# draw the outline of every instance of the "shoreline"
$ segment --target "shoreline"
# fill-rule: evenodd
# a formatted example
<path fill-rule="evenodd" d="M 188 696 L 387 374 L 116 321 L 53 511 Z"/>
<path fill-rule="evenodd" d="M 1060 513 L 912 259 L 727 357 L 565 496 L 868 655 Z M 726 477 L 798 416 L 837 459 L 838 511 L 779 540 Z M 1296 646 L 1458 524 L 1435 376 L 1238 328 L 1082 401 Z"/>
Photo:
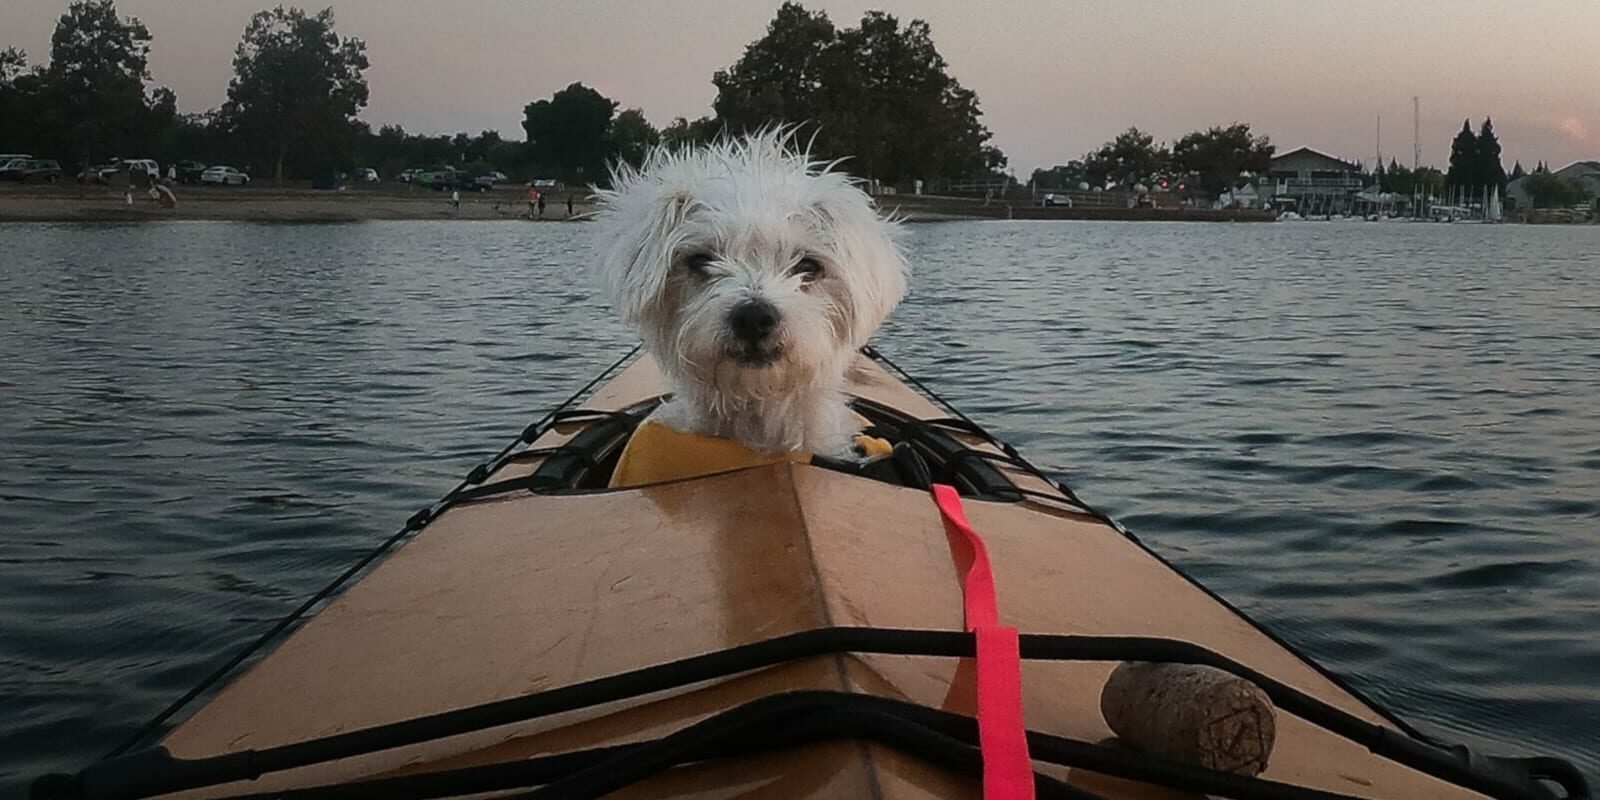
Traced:
<path fill-rule="evenodd" d="M 135 222 L 204 220 L 290 223 L 445 220 L 579 222 L 596 209 L 586 188 L 551 192 L 543 218 L 529 220 L 524 186 L 512 185 L 485 192 L 462 192 L 459 209 L 451 206 L 448 194 L 395 183 L 353 187 L 340 190 L 314 190 L 305 185 L 282 188 L 258 187 L 176 186 L 177 207 L 167 210 L 137 191 L 130 206 L 121 187 L 71 185 L 0 185 L 0 222 Z M 1266 212 L 1187 209 L 1047 208 L 957 197 L 894 195 L 876 197 L 880 209 L 908 222 L 966 221 L 999 219 L 1169 221 L 1271 221 L 1272 215 Z M 574 198 L 573 215 L 566 215 L 566 198 Z"/>

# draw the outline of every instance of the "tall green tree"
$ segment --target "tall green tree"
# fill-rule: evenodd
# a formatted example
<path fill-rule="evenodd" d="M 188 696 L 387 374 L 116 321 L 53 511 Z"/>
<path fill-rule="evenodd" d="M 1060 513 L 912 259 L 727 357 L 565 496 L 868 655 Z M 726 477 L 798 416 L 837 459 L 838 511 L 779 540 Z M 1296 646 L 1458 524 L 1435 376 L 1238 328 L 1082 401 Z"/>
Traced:
<path fill-rule="evenodd" d="M 1477 165 L 1476 174 L 1478 185 L 1486 187 L 1492 186 L 1497 187 L 1503 192 L 1508 179 L 1501 160 L 1502 149 L 1493 128 L 1492 120 L 1486 117 L 1480 128 L 1477 138 Z"/>
<path fill-rule="evenodd" d="M 369 65 L 362 39 L 339 36 L 334 29 L 334 13 L 330 7 L 311 15 L 299 8 L 279 6 L 253 15 L 234 54 L 234 75 L 221 113 L 225 126 L 272 165 L 274 182 L 281 184 L 293 159 L 303 171 L 331 166 L 345 153 L 355 132 L 355 115 L 368 102 L 368 89 L 364 74 Z"/>
<path fill-rule="evenodd" d="M 978 97 L 949 74 L 948 65 L 933 43 L 930 26 L 920 19 L 903 24 L 895 17 L 875 10 L 865 14 L 855 28 L 838 29 L 823 12 L 810 12 L 797 3 L 787 2 L 779 9 L 765 36 L 748 46 L 741 59 L 712 78 L 719 91 L 714 106 L 720 127 L 737 133 L 778 124 L 797 125 L 820 157 L 847 157 L 846 170 L 892 183 L 980 175 L 1005 164 L 1004 154 L 988 144 L 991 134 L 982 124 Z"/>
<path fill-rule="evenodd" d="M 537 169 L 553 170 L 564 178 L 580 181 L 598 181 L 604 176 L 606 161 L 610 154 L 610 136 L 617 102 L 580 83 L 573 83 L 549 98 L 527 104 L 524 109 L 523 127 L 526 134 L 529 158 Z"/>
<path fill-rule="evenodd" d="M 133 144 L 148 109 L 144 83 L 149 80 L 148 57 L 151 36 L 144 24 L 134 17 L 119 17 L 113 0 L 75 0 L 59 19 L 51 39 L 51 62 L 43 76 L 44 109 L 36 124 L 67 134 L 77 160 L 86 167 L 96 156 L 103 157 Z"/>
<path fill-rule="evenodd" d="M 1525 176 L 1527 173 L 1520 163 L 1520 159 L 1513 163 L 1514 165 L 1513 169 L 1509 175 L 1507 180 L 1515 180 Z"/>
<path fill-rule="evenodd" d="M 1086 155 L 1083 160 L 1088 181 L 1094 186 L 1103 186 L 1109 183 L 1131 184 L 1151 181 L 1170 166 L 1172 155 L 1165 145 L 1156 145 L 1153 136 L 1131 126 L 1097 150 Z"/>
<path fill-rule="evenodd" d="M 1470 126 L 1470 120 L 1464 120 L 1462 129 L 1455 137 L 1452 143 L 1447 180 L 1448 184 L 1453 187 L 1468 187 L 1481 185 L 1479 169 L 1479 154 L 1477 138 Z"/>
<path fill-rule="evenodd" d="M 611 132 L 611 145 L 614 156 L 622 161 L 634 166 L 639 166 L 651 148 L 658 144 L 661 138 L 657 129 L 648 122 L 642 110 L 635 108 L 624 110 L 614 119 Z"/>
<path fill-rule="evenodd" d="M 1213 127 L 1206 131 L 1189 133 L 1173 144 L 1171 151 L 1171 165 L 1179 172 L 1198 174 L 1200 189 L 1213 196 L 1233 188 L 1241 172 L 1264 173 L 1268 171 L 1275 149 L 1266 135 L 1253 135 L 1248 124 L 1236 122 L 1225 127 Z"/>

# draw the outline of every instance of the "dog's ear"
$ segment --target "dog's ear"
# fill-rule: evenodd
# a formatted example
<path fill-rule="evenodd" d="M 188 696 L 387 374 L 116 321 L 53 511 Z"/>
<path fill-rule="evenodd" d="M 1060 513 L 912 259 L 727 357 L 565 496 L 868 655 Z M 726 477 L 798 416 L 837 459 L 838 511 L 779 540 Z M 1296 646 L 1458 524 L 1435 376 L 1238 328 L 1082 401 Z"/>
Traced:
<path fill-rule="evenodd" d="M 602 257 L 599 270 L 603 291 L 626 323 L 635 326 L 664 290 L 671 271 L 674 253 L 682 238 L 680 228 L 692 201 L 687 193 L 660 186 L 636 182 L 617 190 L 601 194 L 602 210 L 597 216 L 596 235 Z"/>
<path fill-rule="evenodd" d="M 847 291 L 851 345 L 858 348 L 864 345 L 888 317 L 906 292 L 910 267 L 896 241 L 898 229 L 894 222 L 880 218 L 865 195 L 852 187 L 847 193 L 835 193 L 834 197 L 819 204 L 815 210 L 832 232 L 839 264 L 839 278 L 849 284 Z"/>

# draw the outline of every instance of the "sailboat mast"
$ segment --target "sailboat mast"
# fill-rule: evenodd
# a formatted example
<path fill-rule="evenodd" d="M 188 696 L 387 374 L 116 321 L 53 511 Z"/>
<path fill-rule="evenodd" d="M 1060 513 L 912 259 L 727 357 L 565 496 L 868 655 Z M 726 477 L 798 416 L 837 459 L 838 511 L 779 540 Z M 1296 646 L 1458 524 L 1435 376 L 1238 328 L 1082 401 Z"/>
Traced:
<path fill-rule="evenodd" d="M 1414 119 L 1413 131 L 1414 137 L 1414 150 L 1413 171 L 1420 169 L 1421 150 L 1420 141 L 1420 100 L 1418 96 L 1414 96 L 1413 101 L 1414 111 L 1413 115 Z"/>

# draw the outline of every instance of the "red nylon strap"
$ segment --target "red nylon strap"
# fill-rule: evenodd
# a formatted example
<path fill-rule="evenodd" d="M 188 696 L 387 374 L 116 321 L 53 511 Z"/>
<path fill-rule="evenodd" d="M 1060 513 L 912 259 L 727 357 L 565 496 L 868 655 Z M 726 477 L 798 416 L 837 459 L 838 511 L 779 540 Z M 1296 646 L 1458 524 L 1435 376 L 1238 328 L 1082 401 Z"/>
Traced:
<path fill-rule="evenodd" d="M 983 763 L 983 795 L 986 800 L 1034 800 L 1033 776 L 1023 717 L 1018 631 L 999 622 L 994 576 L 983 539 L 971 527 L 956 489 L 937 483 L 932 488 L 933 497 L 943 519 L 952 552 L 962 579 L 966 627 L 976 635 L 977 689 L 977 716 L 980 750 Z"/>

